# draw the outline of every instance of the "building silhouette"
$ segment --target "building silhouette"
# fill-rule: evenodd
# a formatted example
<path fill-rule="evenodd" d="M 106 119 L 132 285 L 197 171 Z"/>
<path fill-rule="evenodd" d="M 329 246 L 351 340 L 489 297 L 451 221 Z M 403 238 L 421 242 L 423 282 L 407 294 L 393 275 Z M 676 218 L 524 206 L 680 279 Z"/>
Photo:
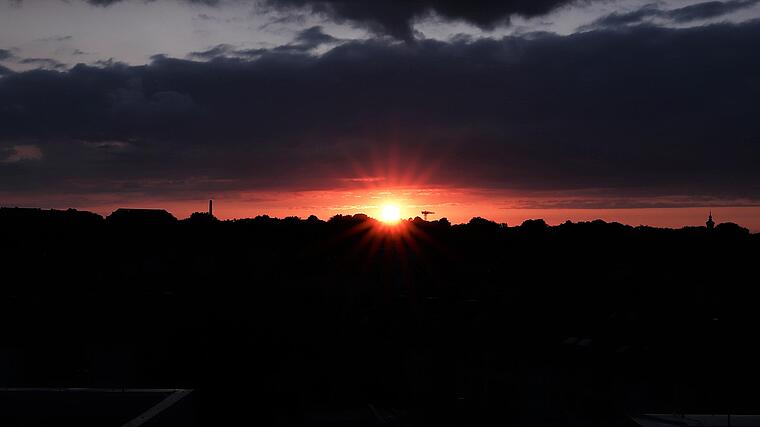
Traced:
<path fill-rule="evenodd" d="M 710 211 L 708 219 L 706 222 L 706 226 L 708 230 L 710 230 L 714 229 L 715 225 L 715 222 L 714 222 Z"/>
<path fill-rule="evenodd" d="M 162 225 L 178 221 L 174 216 L 165 210 L 161 209 L 147 209 L 125 208 L 119 208 L 110 215 L 106 217 L 106 221 L 116 224 L 135 225 Z"/>

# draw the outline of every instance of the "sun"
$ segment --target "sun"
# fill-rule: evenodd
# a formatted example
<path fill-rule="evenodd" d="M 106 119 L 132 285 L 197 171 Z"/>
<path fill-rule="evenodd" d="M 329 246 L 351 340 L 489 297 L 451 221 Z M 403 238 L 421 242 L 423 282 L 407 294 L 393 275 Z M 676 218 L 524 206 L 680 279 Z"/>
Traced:
<path fill-rule="evenodd" d="M 395 223 L 399 221 L 401 217 L 400 210 L 398 206 L 393 204 L 387 204 L 382 206 L 381 211 L 381 221 L 388 223 Z"/>

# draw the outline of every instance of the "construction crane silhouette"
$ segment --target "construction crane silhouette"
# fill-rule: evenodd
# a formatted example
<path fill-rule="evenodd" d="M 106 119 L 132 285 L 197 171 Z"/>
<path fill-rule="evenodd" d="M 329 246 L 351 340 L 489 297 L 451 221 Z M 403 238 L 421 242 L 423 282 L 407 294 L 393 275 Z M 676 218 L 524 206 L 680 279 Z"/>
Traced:
<path fill-rule="evenodd" d="M 426 222 L 429 214 L 430 215 L 435 214 L 435 212 L 431 211 L 430 211 L 425 210 L 420 213 L 423 215 L 423 218 Z"/>

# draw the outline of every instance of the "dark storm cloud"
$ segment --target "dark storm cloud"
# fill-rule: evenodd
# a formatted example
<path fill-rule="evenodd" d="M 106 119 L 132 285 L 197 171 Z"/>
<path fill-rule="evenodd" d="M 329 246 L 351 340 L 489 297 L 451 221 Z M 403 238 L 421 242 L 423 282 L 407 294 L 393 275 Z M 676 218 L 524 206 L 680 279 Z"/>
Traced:
<path fill-rule="evenodd" d="M 413 24 L 416 19 L 423 18 L 432 13 L 445 20 L 461 20 L 485 29 L 491 29 L 498 24 L 508 22 L 511 15 L 519 15 L 529 17 L 541 16 L 561 6 L 586 0 L 412 0 L 251 0 L 250 3 L 262 6 L 266 9 L 284 12 L 306 12 L 322 15 L 337 22 L 348 22 L 368 29 L 374 32 L 410 41 L 414 38 Z M 124 0 L 84 0 L 93 5 L 106 7 Z M 185 2 L 208 5 L 221 5 L 221 0 L 184 0 Z"/>
<path fill-rule="evenodd" d="M 677 23 L 684 23 L 715 18 L 729 14 L 752 6 L 756 4 L 760 3 L 760 0 L 732 0 L 730 1 L 712 1 L 699 3 L 671 10 L 661 10 L 658 5 L 654 4 L 647 5 L 636 11 L 625 13 L 614 13 L 600 18 L 585 28 L 599 28 L 603 27 L 612 28 L 628 25 L 641 24 L 652 18 L 656 18 L 668 20 Z"/>
<path fill-rule="evenodd" d="M 0 49 L 0 61 L 11 59 L 14 57 L 13 53 L 9 50 L 5 49 Z"/>
<path fill-rule="evenodd" d="M 432 12 L 445 19 L 465 21 L 484 29 L 490 29 L 500 23 L 507 21 L 511 15 L 520 15 L 529 17 L 543 15 L 560 6 L 576 2 L 572 0 L 474 0 L 467 1 L 455 0 L 420 0 L 416 1 L 400 0 L 262 0 L 262 4 L 282 11 L 301 10 L 324 15 L 338 22 L 349 22 L 369 29 L 377 33 L 385 34 L 406 40 L 414 39 L 413 23 L 416 19 L 421 18 Z"/>
<path fill-rule="evenodd" d="M 426 184 L 501 188 L 527 191 L 601 189 L 615 194 L 725 196 L 760 199 L 760 125 L 755 104 L 760 94 L 760 21 L 740 25 L 725 24 L 676 30 L 637 25 L 627 31 L 592 31 L 569 36 L 541 35 L 447 42 L 427 40 L 412 44 L 379 41 L 347 42 L 321 55 L 271 49 L 253 59 L 220 57 L 200 62 L 158 56 L 146 67 L 107 63 L 100 67 L 78 65 L 65 72 L 39 70 L 7 75 L 0 79 L 0 147 L 32 146 L 39 148 L 39 161 L 0 164 L 0 191 L 145 191 L 165 195 L 177 190 L 302 189 L 337 188 L 350 178 L 383 176 L 391 169 L 402 175 L 423 176 Z M 394 183 L 392 173 L 383 183 Z"/>
<path fill-rule="evenodd" d="M 596 20 L 591 24 L 584 27 L 585 29 L 602 28 L 614 28 L 629 25 L 639 24 L 646 21 L 647 19 L 665 16 L 665 12 L 659 9 L 658 4 L 649 4 L 635 11 L 624 13 L 617 13 L 617 12 L 604 16 Z"/>
<path fill-rule="evenodd" d="M 20 64 L 31 65 L 43 68 L 58 69 L 65 68 L 65 64 L 51 58 L 25 58 L 18 61 Z"/>
<path fill-rule="evenodd" d="M 232 56 L 237 56 L 237 49 L 233 46 L 229 44 L 220 44 L 207 49 L 207 50 L 192 52 L 187 56 L 191 58 L 207 60 L 219 57 Z M 263 53 L 266 51 L 262 48 L 261 53 Z"/>
<path fill-rule="evenodd" d="M 733 0 L 731 1 L 712 1 L 700 3 L 668 11 L 668 17 L 677 22 L 686 22 L 713 18 L 725 15 L 757 4 L 760 0 Z"/>
<path fill-rule="evenodd" d="M 272 52 L 268 49 L 263 48 L 245 49 L 240 49 L 229 44 L 219 44 L 206 50 L 193 52 L 187 55 L 188 58 L 202 60 L 210 60 L 218 58 L 235 58 L 250 59 L 257 58 L 263 55 Z M 299 53 L 302 53 L 308 49 L 294 49 L 289 45 L 276 47 L 276 51 L 295 51 Z"/>
<path fill-rule="evenodd" d="M 305 53 L 313 50 L 323 45 L 328 45 L 340 42 L 341 40 L 324 33 L 321 26 L 316 26 L 300 31 L 291 43 L 270 49 L 257 48 L 253 49 L 240 49 L 228 44 L 220 44 L 203 51 L 192 52 L 187 56 L 192 59 L 209 60 L 217 58 L 256 58 L 268 53 Z"/>
<path fill-rule="evenodd" d="M 298 33 L 295 39 L 294 44 L 302 46 L 308 50 L 318 47 L 324 44 L 330 44 L 339 41 L 339 40 L 323 31 L 323 27 L 319 26 L 313 26 Z"/>

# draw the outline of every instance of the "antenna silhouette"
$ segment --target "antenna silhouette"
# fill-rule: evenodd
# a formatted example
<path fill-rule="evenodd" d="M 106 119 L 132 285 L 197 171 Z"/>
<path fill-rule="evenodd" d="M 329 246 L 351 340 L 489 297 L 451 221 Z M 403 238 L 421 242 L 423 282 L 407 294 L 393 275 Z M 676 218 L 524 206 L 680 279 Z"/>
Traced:
<path fill-rule="evenodd" d="M 435 214 L 435 212 L 431 211 L 424 210 L 420 213 L 423 215 L 423 218 L 426 222 L 429 214 L 430 215 Z"/>

